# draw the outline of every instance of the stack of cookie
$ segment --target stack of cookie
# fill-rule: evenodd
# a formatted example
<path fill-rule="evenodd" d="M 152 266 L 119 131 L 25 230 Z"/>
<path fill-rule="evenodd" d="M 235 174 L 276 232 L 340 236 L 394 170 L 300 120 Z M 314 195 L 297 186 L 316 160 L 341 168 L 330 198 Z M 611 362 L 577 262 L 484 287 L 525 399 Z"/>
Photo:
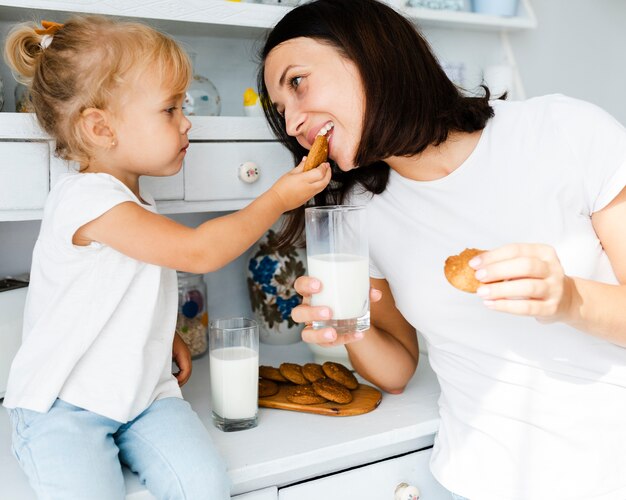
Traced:
<path fill-rule="evenodd" d="M 350 403 L 353 398 L 351 391 L 358 388 L 359 384 L 353 373 L 343 365 L 335 362 L 326 362 L 322 365 L 311 363 L 301 365 L 293 363 L 282 363 L 279 368 L 264 366 L 259 366 L 259 398 L 274 396 L 279 390 L 279 384 L 284 384 L 286 391 L 286 399 L 292 403 L 308 405 L 332 402 L 342 404 Z"/>

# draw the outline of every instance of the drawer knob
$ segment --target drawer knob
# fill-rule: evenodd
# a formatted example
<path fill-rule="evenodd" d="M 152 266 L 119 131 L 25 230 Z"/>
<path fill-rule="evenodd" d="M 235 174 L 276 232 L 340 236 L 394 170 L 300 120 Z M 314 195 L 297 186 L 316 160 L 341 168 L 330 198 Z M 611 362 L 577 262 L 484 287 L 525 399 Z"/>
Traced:
<path fill-rule="evenodd" d="M 418 488 L 403 482 L 397 485 L 395 491 L 394 500 L 420 500 L 420 492 Z"/>
<path fill-rule="evenodd" d="M 239 179 L 246 183 L 253 183 L 257 181 L 260 175 L 259 169 L 257 165 L 253 162 L 243 162 L 239 167 L 238 173 Z"/>

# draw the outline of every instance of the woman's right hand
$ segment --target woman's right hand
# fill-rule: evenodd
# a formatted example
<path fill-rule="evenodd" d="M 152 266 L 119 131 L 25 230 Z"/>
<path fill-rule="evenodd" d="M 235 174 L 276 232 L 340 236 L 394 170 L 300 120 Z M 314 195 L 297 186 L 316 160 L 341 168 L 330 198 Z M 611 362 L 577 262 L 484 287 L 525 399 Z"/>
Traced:
<path fill-rule="evenodd" d="M 316 330 L 312 328 L 312 321 L 322 321 L 330 319 L 333 314 L 329 306 L 310 306 L 310 299 L 312 295 L 321 291 L 322 285 L 318 279 L 308 276 L 300 276 L 294 283 L 294 288 L 303 298 L 302 304 L 294 308 L 291 313 L 292 319 L 298 323 L 305 323 L 306 326 L 302 332 L 302 338 L 304 342 L 318 344 L 322 346 L 328 346 L 339 345 L 361 340 L 364 332 L 356 332 L 338 335 L 334 328 L 330 327 Z M 370 302 L 376 302 L 381 299 L 382 293 L 378 290 L 370 287 Z"/>

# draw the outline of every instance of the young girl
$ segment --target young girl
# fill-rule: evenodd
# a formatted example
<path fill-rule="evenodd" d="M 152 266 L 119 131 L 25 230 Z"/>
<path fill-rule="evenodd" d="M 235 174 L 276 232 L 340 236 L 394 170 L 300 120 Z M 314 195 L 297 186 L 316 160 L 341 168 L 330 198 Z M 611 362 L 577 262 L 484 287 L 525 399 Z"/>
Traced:
<path fill-rule="evenodd" d="M 130 466 L 158 499 L 229 499 L 229 487 L 225 469 L 203 424 L 183 398 L 170 368 L 177 307 L 176 269 L 200 274 L 216 270 L 239 256 L 267 230 L 283 212 L 298 207 L 324 188 L 330 180 L 329 165 L 303 174 L 301 165 L 282 177 L 266 192 L 241 211 L 205 223 L 192 230 L 155 213 L 154 200 L 138 186 L 140 175 L 167 176 L 179 172 L 189 144 L 187 135 L 191 125 L 180 108 L 192 73 L 187 56 L 173 40 L 146 26 L 98 17 L 74 17 L 63 26 L 45 23 L 43 30 L 24 24 L 11 30 L 4 53 L 13 70 L 29 85 L 36 114 L 42 128 L 55 139 L 58 156 L 79 162 L 81 172 L 66 175 L 51 189 L 34 251 L 22 346 L 14 361 L 4 403 L 12 415 L 14 452 L 40 498 L 113 500 L 125 497 L 121 463 Z"/>

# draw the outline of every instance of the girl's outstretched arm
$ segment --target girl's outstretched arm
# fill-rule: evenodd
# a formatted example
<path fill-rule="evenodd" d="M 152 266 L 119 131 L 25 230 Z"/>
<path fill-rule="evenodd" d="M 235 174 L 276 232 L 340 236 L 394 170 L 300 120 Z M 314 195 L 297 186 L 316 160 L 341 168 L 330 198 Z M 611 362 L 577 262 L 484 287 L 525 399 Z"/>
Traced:
<path fill-rule="evenodd" d="M 285 212 L 300 206 L 326 187 L 331 177 L 330 166 L 326 163 L 319 168 L 306 172 L 302 172 L 302 164 L 281 177 L 272 187 L 241 210 L 206 222 L 195 228 L 184 226 L 164 216 L 153 213 L 132 202 L 121 203 L 78 229 L 72 241 L 77 245 L 87 245 L 93 241 L 105 244 L 134 259 L 182 271 L 197 273 L 211 272 L 221 268 L 238 257 L 259 239 L 278 219 Z"/>

